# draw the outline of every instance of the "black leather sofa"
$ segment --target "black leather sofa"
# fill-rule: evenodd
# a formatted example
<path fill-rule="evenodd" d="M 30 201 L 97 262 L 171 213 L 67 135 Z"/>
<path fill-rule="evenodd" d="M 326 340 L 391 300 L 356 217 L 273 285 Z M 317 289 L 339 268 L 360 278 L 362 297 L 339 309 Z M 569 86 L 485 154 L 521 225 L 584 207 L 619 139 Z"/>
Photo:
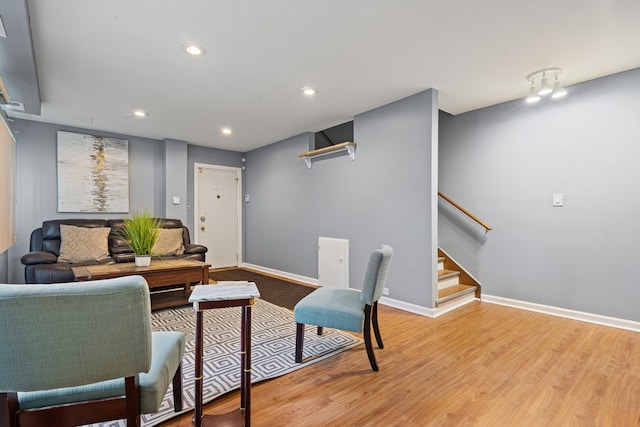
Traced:
<path fill-rule="evenodd" d="M 122 229 L 123 219 L 62 219 L 44 221 L 41 227 L 36 229 L 31 233 L 30 244 L 30 252 L 21 257 L 21 261 L 25 266 L 25 282 L 29 284 L 37 283 L 41 284 L 69 282 L 75 280 L 71 268 L 75 266 L 129 262 L 133 262 L 135 255 L 125 239 L 118 236 L 117 230 Z M 109 257 L 98 261 L 86 261 L 77 263 L 59 262 L 57 257 L 60 255 L 61 239 L 60 224 L 91 228 L 106 227 L 111 227 L 108 239 Z M 182 236 L 185 253 L 162 258 L 177 258 L 204 261 L 208 249 L 204 245 L 191 244 L 189 230 L 179 219 L 162 219 L 162 228 L 182 228 Z"/>

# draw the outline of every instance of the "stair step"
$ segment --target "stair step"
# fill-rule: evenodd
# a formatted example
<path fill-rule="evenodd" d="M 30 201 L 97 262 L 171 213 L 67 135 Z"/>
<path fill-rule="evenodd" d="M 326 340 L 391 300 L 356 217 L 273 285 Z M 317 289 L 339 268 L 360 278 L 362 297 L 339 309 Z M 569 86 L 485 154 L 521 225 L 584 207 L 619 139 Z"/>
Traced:
<path fill-rule="evenodd" d="M 442 289 L 450 287 L 459 284 L 459 280 L 460 272 L 456 271 L 443 269 L 438 271 L 438 289 Z"/>
<path fill-rule="evenodd" d="M 476 287 L 475 285 L 469 285 L 459 284 L 454 286 L 450 286 L 439 290 L 438 295 L 437 303 L 438 305 L 445 302 L 471 293 L 475 293 Z"/>
<path fill-rule="evenodd" d="M 468 303 L 474 302 L 480 296 L 481 290 L 481 284 L 440 248 L 438 248 L 438 293 L 435 305 L 438 309 L 439 313 L 443 314 L 456 309 Z"/>

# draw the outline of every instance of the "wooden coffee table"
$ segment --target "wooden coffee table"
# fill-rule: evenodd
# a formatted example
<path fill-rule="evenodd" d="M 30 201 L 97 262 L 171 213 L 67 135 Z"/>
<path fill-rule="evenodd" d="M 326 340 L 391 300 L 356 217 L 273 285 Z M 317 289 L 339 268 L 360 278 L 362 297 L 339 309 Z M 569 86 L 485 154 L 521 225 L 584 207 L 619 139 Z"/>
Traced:
<path fill-rule="evenodd" d="M 145 278 L 150 289 L 152 310 L 188 304 L 188 300 L 191 292 L 191 284 L 207 284 L 208 280 L 210 264 L 199 261 L 183 259 L 175 260 L 152 260 L 151 265 L 147 267 L 136 267 L 134 263 L 123 263 L 107 265 L 101 265 L 81 266 L 72 268 L 76 281 L 85 281 L 106 279 L 132 275 L 140 275 Z"/>

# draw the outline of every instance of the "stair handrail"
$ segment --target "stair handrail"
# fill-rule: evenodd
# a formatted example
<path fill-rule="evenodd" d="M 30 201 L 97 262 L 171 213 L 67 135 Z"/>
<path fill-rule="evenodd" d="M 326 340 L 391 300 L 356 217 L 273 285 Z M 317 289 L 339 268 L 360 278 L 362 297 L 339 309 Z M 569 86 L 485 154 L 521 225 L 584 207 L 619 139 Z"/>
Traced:
<path fill-rule="evenodd" d="M 485 228 L 487 232 L 493 228 L 487 224 L 471 213 L 456 202 L 438 190 L 438 195 L 451 204 L 470 218 Z"/>

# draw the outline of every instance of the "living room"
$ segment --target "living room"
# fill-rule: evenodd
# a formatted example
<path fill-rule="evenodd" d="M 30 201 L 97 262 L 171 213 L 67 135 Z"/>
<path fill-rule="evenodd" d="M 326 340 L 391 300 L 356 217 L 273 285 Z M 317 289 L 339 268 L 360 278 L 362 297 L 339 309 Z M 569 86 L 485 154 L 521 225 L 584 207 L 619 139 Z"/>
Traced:
<path fill-rule="evenodd" d="M 638 291 L 627 278 L 633 276 L 633 262 L 616 263 L 616 269 L 597 261 L 606 247 L 615 241 L 615 252 L 631 258 L 635 252 L 632 214 L 637 206 L 625 182 L 634 182 L 636 168 L 624 165 L 633 159 L 633 139 L 637 132 L 635 119 L 624 120 L 635 111 L 638 59 L 627 54 L 628 71 L 568 86 L 569 96 L 532 105 L 522 103 L 528 89 L 525 77 L 518 99 L 453 116 L 443 111 L 442 92 L 427 89 L 354 113 L 354 138 L 358 144 L 354 162 L 343 157 L 315 163 L 309 170 L 297 155 L 310 149 L 314 128 L 281 140 L 266 141 L 264 146 L 243 152 L 230 150 L 230 141 L 223 140 L 222 150 L 171 138 L 151 138 L 100 129 L 30 120 L 38 116 L 15 113 L 12 127 L 18 140 L 17 187 L 17 244 L 0 255 L 0 277 L 7 282 L 21 282 L 24 274 L 19 258 L 28 251 L 28 234 L 45 220 L 66 217 L 56 209 L 56 132 L 62 130 L 118 137 L 130 141 L 130 210 L 149 210 L 161 216 L 171 215 L 183 220 L 193 234 L 195 225 L 193 180 L 195 163 L 243 168 L 243 192 L 251 201 L 243 202 L 242 259 L 244 263 L 313 280 L 318 278 L 317 245 L 319 235 L 350 240 L 349 283 L 358 283 L 368 251 L 386 241 L 396 249 L 388 302 L 420 314 L 433 315 L 437 245 L 449 251 L 483 284 L 483 296 L 494 296 L 511 305 L 519 301 L 638 322 L 640 318 L 632 302 Z M 449 195 L 495 227 L 487 234 L 464 221 L 460 226 L 447 204 L 437 200 L 437 189 Z M 565 191 L 566 206 L 552 208 L 551 195 Z M 624 210 L 606 206 L 602 199 L 625 201 Z M 133 124 L 142 130 L 151 117 Z M 577 189 L 582 209 L 574 211 Z M 175 194 L 184 202 L 175 206 L 170 201 Z M 622 38 L 617 46 L 622 50 L 629 42 Z M 598 231 L 592 229 L 596 223 L 602 224 Z M 606 149 L 605 141 L 617 148 Z M 626 28 L 623 20 L 616 27 Z"/>
<path fill-rule="evenodd" d="M 450 89 L 416 85 L 401 95 L 339 119 L 354 119 L 354 140 L 358 145 L 354 162 L 345 157 L 316 162 L 310 170 L 297 155 L 310 149 L 313 132 L 322 128 L 309 124 L 305 131 L 266 141 L 266 145 L 246 151 L 208 147 L 164 135 L 152 137 L 105 128 L 45 122 L 15 116 L 11 125 L 17 139 L 17 244 L 0 255 L 0 282 L 21 283 L 24 272 L 19 259 L 27 250 L 28 234 L 44 220 L 68 216 L 56 211 L 56 132 L 61 130 L 128 139 L 130 146 L 131 210 L 148 208 L 162 217 L 173 207 L 166 183 L 179 181 L 183 203 L 174 214 L 193 230 L 198 224 L 192 211 L 194 164 L 201 163 L 243 168 L 243 191 L 251 200 L 243 203 L 243 263 L 312 280 L 317 278 L 317 242 L 320 235 L 350 240 L 350 285 L 358 287 L 369 251 L 385 242 L 395 247 L 393 267 L 389 274 L 389 305 L 425 315 L 433 315 L 437 246 L 442 246 L 482 282 L 483 300 L 637 330 L 640 317 L 635 301 L 640 297 L 635 271 L 639 226 L 634 214 L 640 207 L 634 189 L 640 178 L 637 166 L 640 100 L 640 58 L 636 50 L 627 54 L 626 67 L 618 72 L 598 74 L 565 86 L 570 93 L 563 100 L 544 100 L 536 106 L 523 103 L 529 89 L 525 76 L 535 68 L 525 68 L 514 78 L 522 87 L 520 96 L 453 116 L 442 110 L 442 99 Z M 494 226 L 488 234 L 476 228 L 436 198 L 439 189 Z M 573 67 L 538 56 L 543 65 L 564 66 L 567 78 L 580 66 L 592 62 L 607 62 L 607 57 L 594 54 L 591 44 Z M 628 19 L 638 18 L 637 6 L 625 1 L 617 5 L 629 9 Z M 553 206 L 552 194 L 563 193 L 563 206 Z M 466 76 L 475 86 L 484 84 L 471 70 Z M 625 35 L 618 45 L 622 51 L 634 37 Z"/>
<path fill-rule="evenodd" d="M 626 278 L 633 277 L 633 262 L 616 263 L 615 269 L 594 260 L 615 235 L 616 252 L 633 255 L 633 219 L 624 217 L 609 221 L 600 199 L 624 200 L 630 207 L 607 210 L 608 215 L 634 212 L 634 201 L 623 182 L 633 182 L 634 168 L 628 167 L 624 179 L 616 179 L 625 161 L 634 157 L 623 143 L 637 134 L 636 121 L 623 118 L 635 110 L 636 70 L 575 85 L 566 99 L 535 106 L 523 105 L 520 99 L 453 117 L 439 110 L 437 90 L 356 115 L 354 131 L 359 144 L 356 162 L 337 159 L 317 163 L 310 171 L 296 155 L 309 149 L 311 133 L 303 133 L 245 153 L 206 147 L 168 138 L 156 139 L 54 124 L 17 119 L 11 124 L 18 138 L 18 244 L 0 256 L 2 278 L 9 282 L 22 282 L 22 267 L 18 260 L 27 250 L 28 234 L 44 220 L 66 216 L 56 211 L 56 131 L 68 130 L 127 138 L 131 147 L 131 210 L 147 208 L 163 216 L 169 208 L 193 230 L 194 214 L 186 208 L 193 205 L 193 166 L 195 162 L 245 168 L 243 193 L 252 199 L 244 204 L 243 262 L 309 278 L 317 277 L 317 238 L 322 235 L 350 239 L 352 256 L 350 282 L 357 283 L 368 249 L 388 240 L 398 248 L 390 298 L 411 305 L 404 307 L 427 315 L 434 305 L 431 291 L 435 270 L 435 240 L 454 254 L 468 270 L 483 282 L 483 294 L 635 321 L 640 319 L 631 302 L 636 291 Z M 550 210 L 551 203 L 541 203 L 514 216 L 525 222 L 537 210 L 534 224 L 513 229 L 494 223 L 494 230 L 485 236 L 479 230 L 453 230 L 446 205 L 436 202 L 437 187 L 488 221 L 511 215 L 511 209 L 531 203 L 515 184 L 524 171 L 501 163 L 504 158 L 516 159 L 527 167 L 528 194 L 546 189 L 546 199 L 562 188 L 552 189 L 548 171 L 555 169 L 565 171 L 554 180 L 563 188 L 565 178 L 577 176 L 598 165 L 597 193 L 592 186 L 580 188 L 585 206 L 607 224 L 592 230 L 593 220 L 581 227 L 563 228 L 552 218 L 571 209 L 571 205 Z M 465 133 L 476 133 L 480 126 L 491 130 L 481 151 L 474 148 L 479 142 L 470 137 L 463 139 L 452 129 L 462 123 L 474 123 Z M 496 132 L 495 120 L 514 130 L 508 141 L 517 136 L 526 149 L 505 155 L 511 145 Z M 166 183 L 178 181 L 186 203 L 176 207 L 170 204 Z M 613 150 L 583 152 L 586 146 L 598 147 L 613 136 L 619 145 Z M 395 119 L 396 114 L 428 117 L 408 125 Z M 502 193 L 518 201 L 508 208 L 499 203 Z M 571 252 L 573 269 L 557 259 Z M 472 175 L 455 172 L 464 160 L 464 170 L 480 169 Z M 492 180 L 486 188 L 475 188 L 479 178 Z M 379 221 L 369 213 L 371 208 L 389 220 Z M 440 116 L 440 132 L 428 122 Z M 605 105 L 602 112 L 593 109 L 595 99 Z M 602 155 L 621 157 L 602 163 Z M 499 178 L 486 173 L 490 170 L 503 173 Z M 559 237 L 570 249 L 557 245 Z M 579 163 L 570 157 L 581 152 Z M 559 127 L 565 131 L 560 144 Z M 374 237 L 369 229 L 380 229 Z M 390 172 L 381 177 L 379 169 Z M 415 224 L 410 231 L 404 224 Z M 551 155 L 556 146 L 560 154 Z M 510 239 L 499 238 L 506 232 Z"/>

